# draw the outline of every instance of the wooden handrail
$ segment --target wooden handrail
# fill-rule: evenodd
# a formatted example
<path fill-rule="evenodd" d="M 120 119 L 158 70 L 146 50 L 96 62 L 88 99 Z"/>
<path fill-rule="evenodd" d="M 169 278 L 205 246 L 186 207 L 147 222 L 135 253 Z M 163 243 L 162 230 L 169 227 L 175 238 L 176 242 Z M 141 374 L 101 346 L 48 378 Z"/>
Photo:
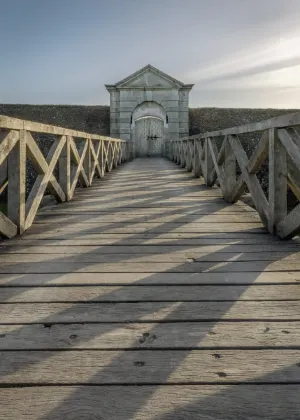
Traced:
<path fill-rule="evenodd" d="M 255 207 L 263 223 L 271 234 L 277 235 L 283 239 L 288 239 L 300 234 L 300 204 L 296 205 L 288 214 L 287 207 L 287 191 L 289 186 L 298 200 L 300 200 L 300 136 L 297 130 L 300 125 L 300 112 L 281 116 L 264 121 L 196 135 L 178 140 L 170 140 L 166 142 L 166 156 L 189 171 L 193 171 L 195 176 L 203 176 L 207 186 L 213 186 L 218 181 L 225 200 L 230 203 L 236 202 L 244 193 L 247 187 L 252 198 Z M 262 132 L 262 136 L 249 159 L 238 136 L 239 134 Z M 267 158 L 269 167 L 268 176 L 269 193 L 267 199 L 256 175 Z M 218 150 L 216 143 L 216 138 L 221 139 L 221 145 Z M 237 162 L 242 174 L 237 174 Z"/>
<path fill-rule="evenodd" d="M 5 215 L 0 209 L 0 234 L 6 237 L 11 237 L 22 233 L 32 225 L 46 189 L 60 202 L 72 200 L 78 181 L 82 187 L 88 187 L 92 184 L 94 177 L 103 178 L 105 172 L 109 172 L 127 159 L 127 143 L 123 140 L 102 136 L 34 122 L 17 119 L 0 115 L 0 194 L 7 190 L 7 210 Z M 45 158 L 32 133 L 48 134 L 55 137 L 47 156 Z M 28 158 L 31 162 L 38 175 L 27 197 L 26 192 L 27 177 L 26 170 L 26 162 Z"/>

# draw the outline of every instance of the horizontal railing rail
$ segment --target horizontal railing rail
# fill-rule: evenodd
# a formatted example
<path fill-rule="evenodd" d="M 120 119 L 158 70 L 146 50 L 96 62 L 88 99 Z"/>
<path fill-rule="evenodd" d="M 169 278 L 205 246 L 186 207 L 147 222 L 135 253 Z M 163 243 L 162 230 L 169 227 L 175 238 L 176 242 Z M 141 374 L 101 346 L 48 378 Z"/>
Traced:
<path fill-rule="evenodd" d="M 127 159 L 127 143 L 122 140 L 29 121 L 22 120 L 0 115 L 0 235 L 4 236 L 9 238 L 22 233 L 31 226 L 46 191 L 53 195 L 58 202 L 63 202 L 71 200 L 77 186 L 86 187 L 91 186 L 94 178 L 103 178 L 105 172 L 109 172 Z M 29 185 L 28 172 L 28 160 L 37 177 Z M 35 138 L 40 135 L 50 137 L 45 139 L 47 154 L 43 149 L 41 143 Z"/>
<path fill-rule="evenodd" d="M 299 133 L 300 119 L 300 112 L 281 116 L 264 121 L 201 134 L 176 140 L 169 140 L 166 144 L 166 156 L 189 171 L 193 171 L 196 177 L 203 176 L 207 186 L 213 186 L 218 180 L 224 199 L 231 204 L 238 201 L 247 189 L 262 222 L 270 233 L 278 236 L 283 239 L 288 239 L 300 234 L 300 204 L 296 204 L 292 210 L 288 212 L 287 199 L 288 186 L 296 198 L 300 202 L 300 137 Z M 250 157 L 246 153 L 244 145 L 239 136 L 244 134 L 262 132 L 260 139 Z M 266 195 L 258 179 L 257 174 L 266 161 L 268 166 L 268 194 Z"/>

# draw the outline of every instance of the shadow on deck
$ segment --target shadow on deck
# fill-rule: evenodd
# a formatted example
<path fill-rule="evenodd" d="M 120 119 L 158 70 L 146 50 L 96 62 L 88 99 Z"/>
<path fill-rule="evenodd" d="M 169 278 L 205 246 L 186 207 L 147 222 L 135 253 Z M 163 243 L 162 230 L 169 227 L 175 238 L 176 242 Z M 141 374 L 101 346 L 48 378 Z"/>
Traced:
<path fill-rule="evenodd" d="M 63 418 L 70 419 L 165 420 L 192 419 L 298 419 L 300 409 L 300 241 L 296 239 L 284 242 L 268 234 L 254 210 L 240 202 L 231 206 L 223 200 L 219 189 L 206 187 L 202 181 L 164 159 L 137 159 L 122 166 L 89 188 L 78 193 L 73 201 L 42 210 L 28 231 L 21 237 L 0 243 L 1 254 L 0 259 L 0 347 L 1 351 L 0 378 L 1 419 L 59 420 Z"/>

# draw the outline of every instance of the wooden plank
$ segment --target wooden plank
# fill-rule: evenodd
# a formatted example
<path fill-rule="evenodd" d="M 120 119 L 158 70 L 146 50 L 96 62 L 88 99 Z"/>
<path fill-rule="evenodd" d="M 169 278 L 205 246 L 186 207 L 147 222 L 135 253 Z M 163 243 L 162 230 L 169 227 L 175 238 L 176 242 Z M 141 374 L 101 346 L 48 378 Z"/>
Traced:
<path fill-rule="evenodd" d="M 72 233 L 52 234 L 34 234 L 30 232 L 30 234 L 25 235 L 18 239 L 18 243 L 23 244 L 36 244 L 38 240 L 40 244 L 45 243 L 51 243 L 52 245 L 62 243 L 65 245 L 105 245 L 113 244 L 120 245 L 167 244 L 184 245 L 189 246 L 194 245 L 229 244 L 238 243 L 246 245 L 249 244 L 266 244 L 279 243 L 279 240 L 273 238 L 267 234 L 257 234 L 246 232 L 234 232 L 220 233 L 216 232 L 210 233 L 193 233 L 189 232 L 177 233 L 162 233 L 158 235 L 157 233 L 137 233 L 133 235 L 129 233 L 115 234 L 102 233 L 96 234 L 82 232 L 81 234 Z M 293 238 L 293 243 L 299 244 L 298 238 Z M 1 247 L 6 243 L 0 242 Z"/>
<path fill-rule="evenodd" d="M 164 286 L 131 285 L 130 287 L 110 286 L 92 286 L 62 287 L 53 286 L 30 288 L 32 287 L 1 287 L 0 292 L 0 303 L 11 302 L 41 302 L 139 302 L 149 302 L 153 301 L 164 302 L 213 301 L 253 301 L 283 301 L 298 300 L 300 309 L 300 284 L 292 285 L 285 284 L 281 285 L 272 285 L 253 285 L 225 286 L 217 285 L 213 286 L 195 285 L 174 286 L 170 285 Z"/>
<path fill-rule="evenodd" d="M 0 167 L 4 161 L 8 156 L 11 151 L 15 146 L 19 140 L 19 131 L 11 130 L 8 134 L 6 133 L 0 132 Z"/>
<path fill-rule="evenodd" d="M 167 245 L 188 247 L 197 246 L 228 245 L 256 245 L 260 246 L 267 245 L 280 245 L 280 240 L 276 238 L 272 238 L 267 235 L 250 235 L 232 234 L 228 233 L 229 238 L 222 234 L 217 233 L 212 235 L 200 234 L 196 235 L 184 233 L 175 235 L 165 234 L 160 235 L 142 234 L 131 236 L 127 234 L 116 234 L 112 235 L 100 234 L 93 235 L 89 234 L 76 237 L 69 235 L 53 238 L 32 238 L 29 234 L 21 237 L 15 238 L 8 243 L 12 246 L 17 245 L 24 247 L 33 246 L 86 246 L 133 246 L 146 246 L 150 245 L 161 246 Z M 299 239 L 294 238 L 286 243 L 290 246 L 299 246 Z M 7 247 L 7 242 L 0 241 L 0 247 Z"/>
<path fill-rule="evenodd" d="M 132 284 L 160 286 L 167 285 L 192 285 L 196 284 L 217 285 L 241 285 L 264 284 L 274 285 L 279 284 L 300 284 L 300 271 L 287 271 L 289 272 L 233 273 L 235 272 L 223 273 L 210 272 L 204 273 L 157 273 L 153 272 L 129 273 L 69 273 L 63 274 L 59 273 L 47 274 L 32 274 L 23 276 L 19 274 L 0 274 L 0 285 L 7 286 L 30 286 L 65 285 L 69 286 L 100 285 L 122 285 L 124 286 Z"/>
<path fill-rule="evenodd" d="M 300 233 L 300 205 L 297 205 L 282 221 L 277 224 L 276 228 L 276 232 L 280 238 L 285 239 L 290 239 Z"/>
<path fill-rule="evenodd" d="M 279 128 L 296 126 L 300 125 L 300 112 L 296 112 L 276 117 L 266 120 L 254 123 L 251 123 L 243 125 L 215 131 L 193 136 L 187 137 L 191 139 L 194 138 L 199 138 L 216 137 L 228 135 L 236 135 L 240 134 L 258 132 L 267 130 L 271 128 Z"/>
<path fill-rule="evenodd" d="M 151 255 L 173 253 L 183 256 L 192 256 L 197 255 L 197 259 L 201 253 L 211 259 L 220 258 L 219 254 L 223 254 L 231 253 L 232 255 L 241 254 L 250 254 L 249 256 L 242 255 L 243 258 L 258 259 L 257 256 L 264 260 L 267 254 L 269 259 L 276 259 L 289 258 L 294 259 L 300 256 L 300 246 L 287 243 L 283 245 L 279 242 L 267 244 L 253 244 L 248 245 L 240 244 L 200 245 L 197 247 L 192 247 L 181 245 L 158 245 L 125 245 L 127 244 L 106 246 L 88 245 L 84 246 L 80 245 L 70 244 L 65 246 L 61 243 L 57 245 L 51 245 L 51 241 L 44 244 L 44 240 L 39 247 L 39 241 L 35 241 L 35 244 L 28 244 L 22 240 L 23 246 L 20 241 L 11 246 L 8 242 L 1 252 L 8 254 L 52 254 L 59 253 L 59 255 L 94 254 L 123 254 L 142 255 L 146 254 Z"/>
<path fill-rule="evenodd" d="M 296 348 L 300 346 L 300 322 L 296 321 L 292 322 L 197 322 L 163 323 L 131 323 L 130 325 L 118 324 L 54 324 L 46 328 L 43 323 L 39 324 L 0 325 L 0 350 L 44 350 L 67 349 L 153 349 L 172 348 L 176 349 L 239 348 Z"/>
<path fill-rule="evenodd" d="M 86 151 L 84 160 L 83 165 L 84 170 L 86 175 L 88 179 L 88 186 L 90 186 L 92 182 L 92 176 L 91 178 L 92 172 L 91 174 L 92 168 L 92 163 L 91 159 L 92 159 L 91 145 L 92 141 L 91 138 L 89 138 L 85 140 L 85 143 L 87 143 L 87 151 Z"/>
<path fill-rule="evenodd" d="M 234 200 L 235 201 L 240 198 L 244 188 L 239 188 L 238 193 L 233 193 L 236 182 L 236 158 L 229 141 L 227 136 L 224 141 L 225 145 L 225 151 L 224 174 L 224 182 L 223 193 L 225 200 L 230 202 Z M 234 195 L 233 200 L 231 199 Z"/>
<path fill-rule="evenodd" d="M 274 129 L 269 129 L 269 136 L 269 192 L 268 196 L 269 206 L 269 218 L 268 229 L 271 234 L 276 234 L 276 226 L 280 221 L 284 219 L 287 213 L 287 178 L 288 174 L 287 161 L 287 154 L 281 142 L 279 141 L 277 133 Z"/>
<path fill-rule="evenodd" d="M 107 141 L 116 142 L 127 143 L 119 139 L 102 136 L 64 128 L 56 126 L 44 124 L 36 122 L 14 118 L 2 115 L 0 115 L 0 128 L 5 128 L 13 130 L 23 130 L 23 129 L 27 131 L 43 133 L 59 135 L 67 135 L 75 137 L 84 138 L 91 138 L 94 140 L 103 140 Z"/>
<path fill-rule="evenodd" d="M 217 188 L 209 189 L 205 187 L 195 186 L 189 189 L 183 186 L 177 185 L 173 185 L 170 189 L 160 188 L 152 188 L 147 191 L 143 190 L 131 189 L 127 191 L 122 191 L 121 185 L 113 191 L 108 191 L 101 188 L 97 188 L 98 191 L 105 192 L 105 195 L 96 196 L 89 190 L 76 199 L 78 201 L 96 202 L 108 202 L 109 200 L 114 201 L 120 201 L 120 197 L 124 199 L 129 198 L 134 199 L 134 201 L 148 197 L 155 197 L 159 192 L 159 201 L 166 199 L 169 201 L 183 201 L 181 200 L 189 201 L 198 200 L 204 197 L 222 197 L 221 192 Z"/>
<path fill-rule="evenodd" d="M 156 214 L 158 215 L 150 215 L 124 214 L 107 215 L 105 214 L 78 214 L 54 215 L 49 212 L 48 215 L 37 215 L 34 222 L 36 224 L 47 224 L 51 223 L 63 225 L 71 221 L 78 223 L 89 223 L 98 224 L 102 222 L 113 223 L 121 223 L 125 222 L 129 224 L 138 222 L 153 223 L 176 223 L 180 224 L 195 223 L 232 223 L 236 222 L 245 223 L 252 223 L 254 222 L 261 223 L 259 218 L 256 213 L 249 212 L 242 216 L 239 214 L 232 213 L 224 214 L 214 214 L 192 215 L 172 214 L 167 216 Z"/>
<path fill-rule="evenodd" d="M 129 224 L 112 222 L 112 224 L 100 222 L 96 225 L 92 223 L 78 223 L 68 224 L 62 227 L 54 223 L 51 224 L 52 234 L 57 234 L 58 232 L 73 233 L 79 234 L 83 231 L 89 231 L 89 230 L 95 234 L 100 233 L 126 233 L 130 232 L 131 234 L 138 233 L 147 233 L 147 231 L 151 231 L 153 233 L 166 233 L 171 231 L 173 233 L 192 233 L 203 232 L 207 233 L 214 232 L 244 232 L 264 234 L 266 232 L 261 223 L 253 221 L 255 222 L 250 222 L 222 223 L 224 222 L 210 224 L 192 223 L 180 225 L 171 222 L 163 224 L 154 222 L 149 225 L 148 223 L 135 223 L 133 226 Z M 31 231 L 34 234 L 43 233 L 45 226 L 42 224 L 34 225 Z"/>
<path fill-rule="evenodd" d="M 78 272 L 96 272 L 100 273 L 107 272 L 113 273 L 124 272 L 168 272 L 178 273 L 183 272 L 187 273 L 216 272 L 228 273 L 229 272 L 258 272 L 267 271 L 271 272 L 280 271 L 296 271 L 300 270 L 300 261 L 294 260 L 287 263 L 284 261 L 241 261 L 235 260 L 217 263 L 211 262 L 188 262 L 184 263 L 176 262 L 146 262 L 116 261 L 109 263 L 86 262 L 66 261 L 62 258 L 50 262 L 45 260 L 42 265 L 37 262 L 19 263 L 1 262 L 0 273 L 7 274 L 59 273 Z"/>
<path fill-rule="evenodd" d="M 185 384 L 210 383 L 214 384 L 225 383 L 264 383 L 299 383 L 300 379 L 299 359 L 300 355 L 300 350 L 266 350 L 262 351 L 254 350 L 224 350 L 218 351 L 217 356 L 213 351 L 203 350 L 179 350 L 175 352 L 171 350 L 157 350 L 147 351 L 143 350 L 119 352 L 118 351 L 74 350 L 58 352 L 50 351 L 33 351 L 0 352 L 1 361 L 0 370 L 0 384 L 66 384 L 135 384 Z"/>
<path fill-rule="evenodd" d="M 194 149 L 193 168 L 193 173 L 195 177 L 199 177 L 201 173 L 200 152 L 201 153 L 202 150 L 200 142 L 196 138 L 194 141 Z"/>
<path fill-rule="evenodd" d="M 99 323 L 126 322 L 153 322 L 196 321 L 242 320 L 271 321 L 300 321 L 300 308 L 299 301 L 279 301 L 275 302 L 269 301 L 238 301 L 234 302 L 154 302 L 130 303 L 126 302 L 118 303 L 114 302 L 90 303 L 10 303 L 0 304 L 0 318 L 2 324 L 10 324 L 45 323 L 47 328 L 48 324 L 58 323 L 77 323 L 94 322 Z"/>
<path fill-rule="evenodd" d="M 298 173 L 298 170 L 292 162 L 291 160 L 288 160 L 288 180 L 287 178 L 288 184 L 289 186 L 296 198 L 300 201 L 300 177 Z"/>
<path fill-rule="evenodd" d="M 17 235 L 18 231 L 18 227 L 0 211 L 0 234 L 1 234 L 8 238 L 11 238 Z M 0 240 L 1 242 L 1 238 Z"/>
<path fill-rule="evenodd" d="M 241 386 L 215 385 L 156 386 L 93 386 L 59 386 L 12 388 L 1 389 L 0 400 L 2 415 L 7 420 L 15 420 L 19 418 L 23 420 L 38 420 L 45 419 L 58 420 L 65 419 L 69 420 L 74 419 L 74 414 L 83 420 L 98 419 L 107 419 L 122 420 L 126 419 L 139 420 L 152 419 L 177 420 L 181 419 L 196 420 L 219 419 L 228 420 L 235 419 L 252 420 L 256 418 L 275 420 L 281 420 L 285 418 L 292 420 L 298 420 L 300 408 L 299 396 L 300 390 L 300 385 L 246 385 Z"/>
<path fill-rule="evenodd" d="M 8 185 L 8 173 L 7 158 L 3 158 L 2 161 L 2 163 L 0 165 L 0 195 L 2 194 Z M 1 136 L 1 132 L 0 134 Z"/>
<path fill-rule="evenodd" d="M 20 234 L 24 232 L 25 228 L 25 208 L 26 186 L 26 149 L 27 135 L 25 130 L 21 130 L 19 134 L 19 140 L 12 150 L 10 152 L 8 156 L 8 179 L 9 185 L 7 197 L 7 216 L 17 227 Z"/>
<path fill-rule="evenodd" d="M 70 201 L 71 197 L 70 191 L 71 183 L 71 166 L 70 145 L 70 141 L 69 136 L 66 136 L 66 141 L 60 155 L 59 160 L 59 183 L 65 195 L 65 197 L 66 201 Z"/>
<path fill-rule="evenodd" d="M 279 129 L 278 132 L 278 136 L 281 142 L 293 163 L 298 169 L 300 166 L 300 150 L 298 144 L 294 141 L 291 133 L 284 129 Z"/>
<path fill-rule="evenodd" d="M 159 207 L 150 206 L 138 207 L 130 206 L 124 207 L 120 206 L 112 212 L 106 208 L 89 206 L 77 206 L 78 203 L 74 206 L 67 208 L 64 206 L 44 208 L 42 210 L 39 214 L 42 216 L 51 213 L 52 215 L 69 214 L 73 215 L 75 214 L 80 215 L 85 214 L 89 215 L 92 214 L 97 215 L 114 214 L 115 211 L 117 215 L 131 214 L 142 215 L 148 215 L 157 214 L 161 215 L 166 213 L 185 216 L 191 215 L 216 214 L 225 214 L 246 213 L 256 214 L 254 209 L 239 202 L 232 205 L 226 205 L 220 206 L 219 203 L 214 204 L 208 203 L 200 205 L 196 208 L 190 208 L 185 205 L 167 207 L 157 206 Z M 79 194 L 83 194 L 81 190 Z"/>
<path fill-rule="evenodd" d="M 11 253 L 0 255 L 0 263 L 28 263 L 51 262 L 55 261 L 65 263 L 69 262 L 96 263 L 111 263 L 115 262 L 134 263 L 176 263 L 183 264 L 187 263 L 208 262 L 216 263 L 220 262 L 229 264 L 233 262 L 260 262 L 264 261 L 268 264 L 272 262 L 279 263 L 283 263 L 287 265 L 300 261 L 300 250 L 296 251 L 288 252 L 281 251 L 277 252 L 253 252 L 243 254 L 242 252 L 226 252 L 204 253 L 188 250 L 184 252 L 174 250 L 157 252 L 153 254 L 145 254 L 135 255 L 130 248 L 124 253 L 88 253 L 86 252 L 81 254 L 77 253 L 72 254 L 71 252 L 63 255 L 56 251 L 56 253 Z"/>

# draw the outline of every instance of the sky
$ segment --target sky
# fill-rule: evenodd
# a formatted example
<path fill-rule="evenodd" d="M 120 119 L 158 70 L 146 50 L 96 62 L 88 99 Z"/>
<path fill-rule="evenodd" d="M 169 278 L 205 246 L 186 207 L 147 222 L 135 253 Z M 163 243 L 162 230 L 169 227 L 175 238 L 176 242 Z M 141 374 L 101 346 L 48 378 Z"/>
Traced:
<path fill-rule="evenodd" d="M 151 64 L 182 82 L 195 84 L 190 94 L 190 107 L 208 107 L 300 108 L 300 0 L 150 0 L 23 0 L 0 0 L 0 103 L 65 104 L 102 105 L 109 104 L 109 95 L 103 84 L 114 84 L 147 64 Z"/>

